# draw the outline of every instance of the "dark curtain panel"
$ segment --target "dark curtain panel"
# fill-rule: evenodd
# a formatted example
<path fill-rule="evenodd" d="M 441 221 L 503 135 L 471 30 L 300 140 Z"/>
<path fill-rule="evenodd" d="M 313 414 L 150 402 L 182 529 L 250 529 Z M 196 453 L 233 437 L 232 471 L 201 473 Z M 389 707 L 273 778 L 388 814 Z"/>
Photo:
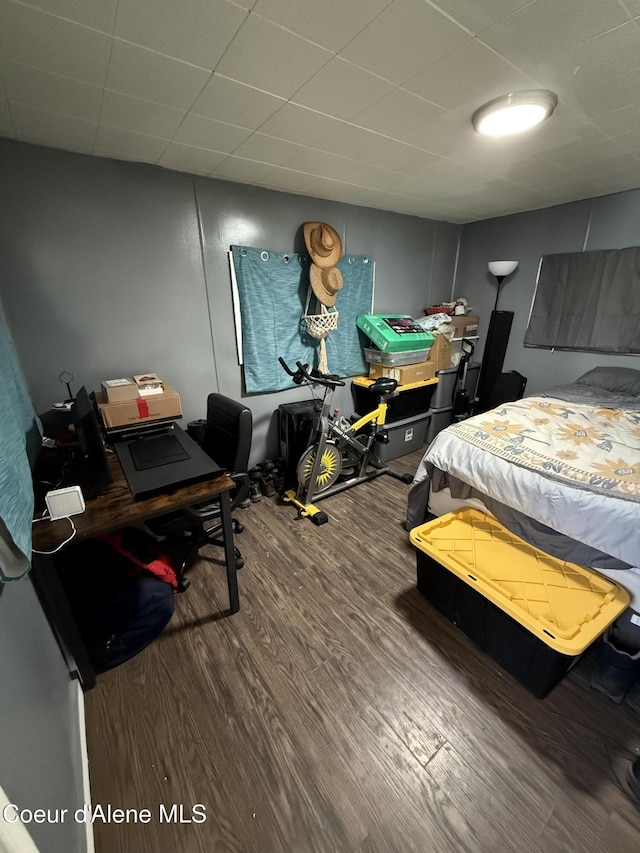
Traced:
<path fill-rule="evenodd" d="M 549 255 L 543 257 L 533 308 L 524 342 L 526 346 L 600 352 L 629 353 L 640 353 L 640 247 L 623 249 Z"/>

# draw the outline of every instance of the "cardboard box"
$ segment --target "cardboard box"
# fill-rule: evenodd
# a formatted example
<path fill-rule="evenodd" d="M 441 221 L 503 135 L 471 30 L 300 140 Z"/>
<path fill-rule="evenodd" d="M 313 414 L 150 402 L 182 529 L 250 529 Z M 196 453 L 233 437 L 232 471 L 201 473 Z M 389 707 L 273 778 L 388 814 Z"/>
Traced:
<path fill-rule="evenodd" d="M 370 364 L 369 377 L 373 379 L 384 377 L 396 379 L 400 385 L 405 385 L 435 378 L 435 366 L 433 362 L 425 361 L 408 365 L 391 367 L 381 364 Z"/>
<path fill-rule="evenodd" d="M 357 326 L 368 336 L 375 346 L 383 352 L 401 352 L 420 349 L 426 349 L 432 345 L 433 336 L 419 325 L 408 315 L 392 315 L 388 316 L 368 314 L 357 316 L 356 321 Z"/>
<path fill-rule="evenodd" d="M 463 316 L 454 316 L 450 317 L 450 323 L 454 328 L 454 339 L 457 339 L 467 337 L 474 337 L 478 335 L 479 321 L 479 317 L 476 315 L 465 315 Z"/>
<path fill-rule="evenodd" d="M 110 403 L 134 400 L 138 397 L 138 389 L 137 385 L 133 379 L 127 377 L 118 379 L 101 381 L 101 389 L 104 399 Z"/>
<path fill-rule="evenodd" d="M 157 421 L 164 421 L 180 418 L 182 414 L 180 395 L 172 388 L 165 384 L 163 393 L 146 397 L 138 397 L 133 400 L 114 402 L 108 402 L 103 398 L 98 404 L 106 430 L 119 429 L 129 426 L 138 426 Z"/>
<path fill-rule="evenodd" d="M 162 384 L 162 381 L 157 374 L 153 373 L 142 374 L 134 375 L 134 379 L 139 388 L 150 384 L 154 385 L 158 384 Z"/>
<path fill-rule="evenodd" d="M 140 396 L 147 396 L 161 394 L 164 392 L 164 384 L 160 378 L 154 373 L 134 375 L 134 379 L 136 383 L 138 390 Z"/>
<path fill-rule="evenodd" d="M 436 334 L 434 337 L 434 343 L 430 350 L 427 363 L 433 363 L 435 366 L 435 371 L 445 370 L 451 367 L 451 343 L 443 334 Z"/>

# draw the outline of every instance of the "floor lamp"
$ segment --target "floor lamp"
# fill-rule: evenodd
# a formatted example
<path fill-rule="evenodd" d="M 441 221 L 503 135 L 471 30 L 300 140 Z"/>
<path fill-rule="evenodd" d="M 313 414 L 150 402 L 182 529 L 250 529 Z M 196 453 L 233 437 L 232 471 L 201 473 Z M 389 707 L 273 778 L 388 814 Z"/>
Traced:
<path fill-rule="evenodd" d="M 515 272 L 519 262 L 515 260 L 488 261 L 488 270 L 497 280 L 497 290 L 495 303 L 490 319 L 481 368 L 478 389 L 478 405 L 475 412 L 484 412 L 491 408 L 491 397 L 496 381 L 502 370 L 514 314 L 512 311 L 498 311 L 498 303 L 501 286 L 506 278 Z"/>

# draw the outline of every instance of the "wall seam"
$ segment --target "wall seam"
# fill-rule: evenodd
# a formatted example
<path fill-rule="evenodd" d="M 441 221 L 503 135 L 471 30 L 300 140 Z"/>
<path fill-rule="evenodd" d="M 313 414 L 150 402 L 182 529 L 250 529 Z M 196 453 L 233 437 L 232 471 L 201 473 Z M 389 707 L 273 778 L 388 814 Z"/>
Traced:
<path fill-rule="evenodd" d="M 424 307 L 432 305 L 432 298 L 433 280 L 435 264 L 435 257 L 437 249 L 437 242 L 439 223 L 437 222 L 434 230 L 432 247 L 430 276 L 426 306 L 422 306 Z"/>
<path fill-rule="evenodd" d="M 196 181 L 194 177 L 192 181 L 196 214 L 197 218 L 201 260 L 203 278 L 209 325 L 213 366 L 216 383 L 216 389 L 219 394 L 221 391 L 217 365 L 217 360 L 215 350 L 215 343 L 213 326 L 211 305 L 207 275 L 205 257 L 205 239 L 202 215 L 198 197 Z"/>
<path fill-rule="evenodd" d="M 459 227 L 457 239 L 456 253 L 454 265 L 452 282 L 451 284 L 450 301 L 453 301 L 456 286 L 458 267 L 461 244 L 462 229 Z"/>
<path fill-rule="evenodd" d="M 589 237 L 592 217 L 593 205 L 593 200 L 590 200 L 589 205 L 589 209 L 585 231 L 585 234 L 583 244 L 582 251 L 585 252 Z"/>

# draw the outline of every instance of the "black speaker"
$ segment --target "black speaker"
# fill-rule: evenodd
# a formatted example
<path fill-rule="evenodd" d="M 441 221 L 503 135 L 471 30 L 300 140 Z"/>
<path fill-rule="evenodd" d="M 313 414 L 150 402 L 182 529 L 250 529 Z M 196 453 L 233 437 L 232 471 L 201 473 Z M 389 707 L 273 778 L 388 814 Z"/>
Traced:
<path fill-rule="evenodd" d="M 314 423 L 322 405 L 322 401 L 318 399 L 309 399 L 309 400 L 279 405 L 278 410 L 279 438 L 280 442 L 280 455 L 285 459 L 284 481 L 285 488 L 295 488 L 297 484 L 297 464 L 302 454 L 311 444 Z"/>
<path fill-rule="evenodd" d="M 512 311 L 499 311 L 493 310 L 491 315 L 484 352 L 477 394 L 479 402 L 475 409 L 476 412 L 483 412 L 491 408 L 490 401 L 495 383 L 502 371 L 514 315 Z"/>
<path fill-rule="evenodd" d="M 527 378 L 516 371 L 509 371 L 504 373 L 500 373 L 497 377 L 487 399 L 487 404 L 486 409 L 491 409 L 499 406 L 504 403 L 521 399 L 523 397 L 527 382 Z"/>

